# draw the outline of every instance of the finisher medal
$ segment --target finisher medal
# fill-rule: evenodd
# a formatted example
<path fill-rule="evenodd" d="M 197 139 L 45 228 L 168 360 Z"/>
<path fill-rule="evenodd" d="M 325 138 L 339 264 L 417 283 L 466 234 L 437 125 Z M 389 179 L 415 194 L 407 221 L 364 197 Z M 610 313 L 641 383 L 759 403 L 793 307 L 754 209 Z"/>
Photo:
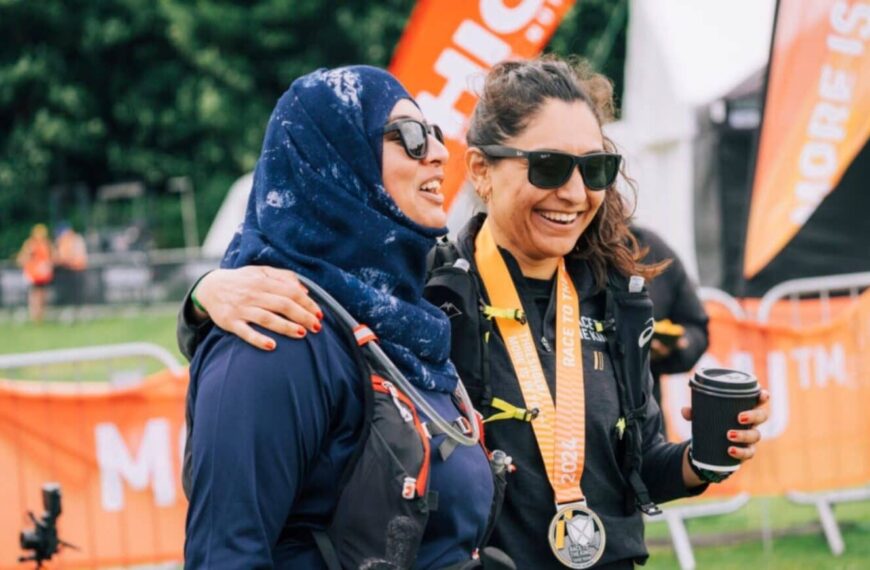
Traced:
<path fill-rule="evenodd" d="M 561 507 L 549 525 L 548 538 L 551 549 L 558 560 L 567 567 L 578 569 L 590 568 L 600 559 L 604 551 L 606 536 L 602 522 L 596 514 L 583 503 L 572 503 Z"/>
<path fill-rule="evenodd" d="M 555 498 L 557 513 L 549 527 L 548 540 L 554 555 L 565 566 L 578 569 L 589 568 L 597 562 L 604 552 L 605 534 L 602 522 L 587 506 L 580 486 L 585 463 L 585 399 L 581 339 L 578 328 L 580 313 L 579 298 L 562 259 L 557 270 L 556 349 L 556 399 L 555 403 L 544 374 L 528 322 L 498 317 L 496 323 L 505 343 L 522 391 L 525 407 L 539 410 L 532 427 Z M 518 309 L 522 304 L 507 267 L 493 239 L 489 225 L 485 222 L 476 239 L 475 259 L 486 290 L 494 306 Z"/>

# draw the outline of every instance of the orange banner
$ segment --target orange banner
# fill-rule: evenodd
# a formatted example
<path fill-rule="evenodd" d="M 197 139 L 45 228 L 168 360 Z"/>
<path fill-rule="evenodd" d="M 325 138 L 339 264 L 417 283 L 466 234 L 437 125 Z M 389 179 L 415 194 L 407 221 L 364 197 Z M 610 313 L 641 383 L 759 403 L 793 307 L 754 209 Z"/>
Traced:
<path fill-rule="evenodd" d="M 729 315 L 711 311 L 710 347 L 697 367 L 727 366 L 755 374 L 771 394 L 770 419 L 762 428 L 763 440 L 758 447 L 757 456 L 724 484 L 712 486 L 705 495 L 731 495 L 745 490 L 755 495 L 780 495 L 788 491 L 812 491 L 870 484 L 870 373 L 870 292 L 867 292 L 827 325 L 800 329 L 739 321 Z M 691 437 L 691 426 L 680 417 L 680 408 L 691 401 L 687 374 L 662 378 L 663 406 L 671 440 L 683 440 Z M 810 310 L 817 310 L 817 304 L 813 303 Z"/>
<path fill-rule="evenodd" d="M 826 196 L 835 188 L 848 167 L 870 136 L 870 3 L 857 0 L 782 0 L 779 4 L 753 188 L 744 264 L 744 276 L 751 278 L 764 268 L 792 239 Z"/>
<path fill-rule="evenodd" d="M 111 390 L 106 384 L 88 383 L 60 384 L 0 381 L 0 534 L 0 569 L 33 568 L 33 564 L 13 564 L 22 553 L 19 546 L 19 532 L 34 526 L 25 513 L 32 510 L 38 518 L 43 512 L 41 486 L 48 481 L 61 483 L 63 512 L 58 519 L 59 537 L 82 550 L 66 549 L 48 565 L 52 568 L 74 568 L 151 563 L 182 559 L 186 503 L 180 483 L 180 468 L 184 438 L 184 402 L 188 379 L 164 372 L 148 378 L 140 387 Z"/>
<path fill-rule="evenodd" d="M 0 570 L 31 568 L 32 564 L 14 564 L 20 553 L 17 533 L 34 525 L 24 516 L 27 510 L 42 514 L 40 487 L 48 481 L 62 484 L 63 512 L 59 519 L 60 538 L 80 547 L 81 551 L 65 549 L 50 568 L 75 568 L 171 561 L 182 559 L 186 504 L 180 484 L 180 467 L 185 437 L 183 412 L 187 380 L 163 371 L 134 388 L 112 389 L 93 383 L 41 383 L 0 381 L 0 566 Z M 748 491 L 755 495 L 781 495 L 790 490 L 810 491 L 863 485 L 870 482 L 870 329 L 870 291 L 841 312 L 830 325 L 799 329 L 741 321 L 711 309 L 711 347 L 698 366 L 728 366 L 756 374 L 772 395 L 770 421 L 763 427 L 764 439 L 755 458 L 724 484 L 711 486 L 705 497 Z M 680 407 L 689 403 L 688 375 L 663 377 L 664 412 L 672 440 L 689 438 L 691 426 L 680 418 Z"/>
<path fill-rule="evenodd" d="M 419 0 L 398 47 L 390 68 L 417 101 L 428 120 L 441 126 L 444 132 L 451 157 L 445 168 L 445 181 L 441 188 L 448 209 L 465 178 L 464 159 L 465 146 L 464 137 L 477 98 L 474 83 L 480 81 L 491 66 L 503 60 L 531 58 L 539 54 L 576 0 Z"/>

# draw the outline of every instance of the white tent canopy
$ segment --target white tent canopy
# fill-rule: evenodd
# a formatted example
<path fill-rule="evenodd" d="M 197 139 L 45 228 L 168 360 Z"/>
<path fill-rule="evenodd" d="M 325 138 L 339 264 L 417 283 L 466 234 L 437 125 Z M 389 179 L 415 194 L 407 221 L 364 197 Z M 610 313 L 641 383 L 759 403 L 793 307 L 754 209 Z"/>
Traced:
<path fill-rule="evenodd" d="M 638 183 L 639 191 L 636 215 L 639 223 L 656 231 L 667 240 L 684 262 L 689 272 L 697 277 L 693 216 L 693 150 L 699 108 L 717 100 L 767 63 L 775 8 L 775 0 L 631 0 L 622 119 L 606 128 L 626 158 L 628 172 Z"/>
<path fill-rule="evenodd" d="M 253 172 L 249 172 L 236 180 L 230 188 L 211 226 L 202 246 L 202 253 L 208 257 L 222 257 L 225 251 L 237 229 L 243 223 L 248 199 L 253 183 Z"/>

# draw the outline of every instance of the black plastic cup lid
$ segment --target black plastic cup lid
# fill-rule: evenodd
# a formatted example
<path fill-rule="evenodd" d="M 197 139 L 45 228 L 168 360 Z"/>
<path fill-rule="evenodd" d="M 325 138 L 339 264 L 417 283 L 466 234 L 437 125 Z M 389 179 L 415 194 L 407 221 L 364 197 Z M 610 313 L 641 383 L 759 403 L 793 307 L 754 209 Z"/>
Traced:
<path fill-rule="evenodd" d="M 722 368 L 709 368 L 696 371 L 690 381 L 690 385 L 695 388 L 709 390 L 717 394 L 738 396 L 745 395 L 754 395 L 760 392 L 757 378 L 750 374 L 737 370 Z"/>

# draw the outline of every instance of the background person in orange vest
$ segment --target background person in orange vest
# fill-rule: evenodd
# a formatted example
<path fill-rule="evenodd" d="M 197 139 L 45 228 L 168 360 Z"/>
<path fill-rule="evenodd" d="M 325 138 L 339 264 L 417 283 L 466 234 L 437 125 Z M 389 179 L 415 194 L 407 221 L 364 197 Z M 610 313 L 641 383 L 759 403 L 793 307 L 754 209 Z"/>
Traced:
<path fill-rule="evenodd" d="M 43 318 L 48 285 L 53 281 L 54 273 L 52 258 L 52 244 L 48 237 L 48 230 L 44 224 L 37 224 L 32 228 L 30 236 L 24 243 L 17 257 L 17 262 L 23 269 L 24 275 L 31 285 L 28 298 L 28 303 L 30 318 L 35 322 L 41 322 Z"/>
<path fill-rule="evenodd" d="M 56 237 L 55 244 L 56 287 L 57 303 L 78 306 L 82 305 L 85 299 L 85 273 L 88 263 L 87 249 L 85 239 L 79 234 L 67 223 L 62 223 Z"/>

